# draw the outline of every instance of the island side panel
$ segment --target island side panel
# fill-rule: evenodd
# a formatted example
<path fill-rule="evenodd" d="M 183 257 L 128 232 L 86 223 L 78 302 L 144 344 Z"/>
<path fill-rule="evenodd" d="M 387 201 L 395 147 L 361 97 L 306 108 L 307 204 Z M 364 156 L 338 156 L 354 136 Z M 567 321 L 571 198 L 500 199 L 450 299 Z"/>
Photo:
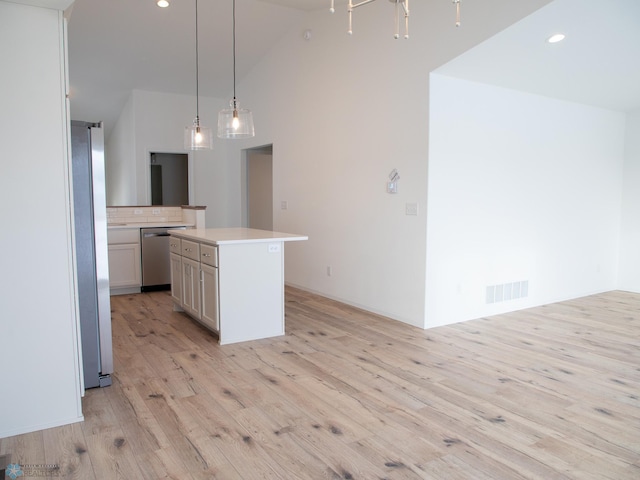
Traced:
<path fill-rule="evenodd" d="M 220 326 L 220 345 L 284 335 L 284 274 L 283 267 L 284 241 L 218 245 L 219 262 Z"/>

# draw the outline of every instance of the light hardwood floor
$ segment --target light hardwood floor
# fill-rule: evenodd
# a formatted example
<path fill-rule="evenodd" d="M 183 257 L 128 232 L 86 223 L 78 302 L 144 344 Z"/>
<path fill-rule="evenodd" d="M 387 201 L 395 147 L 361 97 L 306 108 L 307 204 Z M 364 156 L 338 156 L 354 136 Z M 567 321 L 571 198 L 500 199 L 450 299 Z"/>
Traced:
<path fill-rule="evenodd" d="M 112 297 L 115 370 L 113 386 L 88 391 L 84 400 L 85 422 L 0 440 L 0 454 L 9 453 L 15 463 L 60 465 L 59 478 L 90 479 L 386 479 L 640 479 L 640 294 L 613 292 L 425 331 L 368 313 L 289 287 L 286 292 L 286 337 L 219 347 L 214 336 L 183 315 L 172 311 L 168 292 Z"/>

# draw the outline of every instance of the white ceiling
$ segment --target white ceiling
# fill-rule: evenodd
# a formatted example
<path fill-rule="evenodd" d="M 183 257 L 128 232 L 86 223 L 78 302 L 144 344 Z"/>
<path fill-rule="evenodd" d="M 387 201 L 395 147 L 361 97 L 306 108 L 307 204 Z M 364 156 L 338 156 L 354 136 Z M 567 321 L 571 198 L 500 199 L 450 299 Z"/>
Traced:
<path fill-rule="evenodd" d="M 640 109 L 640 0 L 556 0 L 550 4 L 439 69 L 440 73 L 566 99 L 618 109 Z M 76 0 L 69 14 L 69 61 L 72 118 L 92 121 L 104 120 L 108 131 L 114 124 L 131 91 L 135 89 L 194 95 L 195 90 L 194 1 L 174 0 L 169 8 L 159 9 L 153 0 Z M 240 80 L 276 43 L 279 39 L 311 11 L 328 8 L 331 0 L 238 0 L 236 8 L 237 28 L 237 75 Z M 232 90 L 231 1 L 199 1 L 200 95 L 221 98 L 228 96 Z M 564 31 L 568 36 L 562 44 L 548 45 L 543 40 L 554 31 Z M 343 14 L 345 0 L 336 0 L 336 14 Z"/>
<path fill-rule="evenodd" d="M 627 111 L 640 108 L 640 0 L 556 0 L 436 70 L 436 72 L 447 75 L 610 109 Z M 557 32 L 566 34 L 565 40 L 556 44 L 548 44 L 545 39 Z"/>
<path fill-rule="evenodd" d="M 168 8 L 158 8 L 153 0 L 76 0 L 70 12 L 68 31 L 72 118 L 93 121 L 104 120 L 108 130 L 115 122 L 131 91 L 135 89 L 194 95 L 195 88 L 195 1 L 174 0 Z M 329 5 L 323 0 L 238 0 L 236 7 L 237 59 L 237 77 L 242 78 L 277 41 L 313 6 Z M 200 95 L 221 98 L 227 97 L 232 90 L 232 1 L 206 0 L 198 2 Z M 280 4 L 300 4 L 304 8 L 291 8 Z"/>

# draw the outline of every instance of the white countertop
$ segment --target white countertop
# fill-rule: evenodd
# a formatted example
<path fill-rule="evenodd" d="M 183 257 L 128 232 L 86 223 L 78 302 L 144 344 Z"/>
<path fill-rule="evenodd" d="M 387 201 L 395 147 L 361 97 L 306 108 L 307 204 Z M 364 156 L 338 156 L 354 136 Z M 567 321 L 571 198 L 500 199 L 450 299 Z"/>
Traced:
<path fill-rule="evenodd" d="M 155 228 L 170 227 L 168 228 L 181 227 L 193 227 L 193 224 L 186 223 L 182 222 L 160 222 L 156 223 L 146 222 L 139 223 L 115 223 L 107 224 L 107 229 L 124 229 Z"/>
<path fill-rule="evenodd" d="M 215 245 L 268 242 L 281 241 L 295 241 L 308 240 L 308 236 L 271 231 L 245 228 L 210 228 L 204 229 L 177 230 L 169 233 L 174 236 L 185 239 L 198 241 Z"/>

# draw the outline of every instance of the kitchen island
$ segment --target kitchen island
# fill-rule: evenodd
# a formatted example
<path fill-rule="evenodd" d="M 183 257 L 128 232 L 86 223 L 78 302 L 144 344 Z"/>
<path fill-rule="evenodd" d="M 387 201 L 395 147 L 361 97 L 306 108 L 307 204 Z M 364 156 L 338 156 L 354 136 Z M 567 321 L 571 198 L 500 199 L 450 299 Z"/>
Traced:
<path fill-rule="evenodd" d="M 245 228 L 177 230 L 171 233 L 170 247 L 171 251 L 171 293 L 175 310 L 183 311 L 217 334 L 221 345 L 284 335 L 284 242 L 308 240 L 308 236 Z"/>

